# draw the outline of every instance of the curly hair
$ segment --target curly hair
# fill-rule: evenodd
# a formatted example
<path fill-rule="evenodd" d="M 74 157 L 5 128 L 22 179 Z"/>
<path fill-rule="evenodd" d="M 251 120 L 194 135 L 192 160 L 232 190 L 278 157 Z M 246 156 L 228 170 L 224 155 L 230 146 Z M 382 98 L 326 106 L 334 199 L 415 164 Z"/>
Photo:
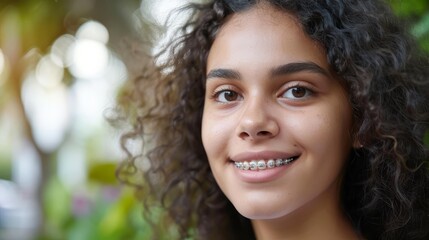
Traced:
<path fill-rule="evenodd" d="M 327 60 L 346 87 L 352 104 L 354 123 L 353 137 L 362 144 L 363 148 L 353 149 L 347 162 L 341 190 L 343 208 L 356 230 L 366 239 L 427 239 L 429 230 L 429 193 L 428 152 L 424 143 L 424 137 L 429 125 L 429 64 L 428 57 L 418 51 L 416 44 L 407 33 L 406 29 L 382 0 L 215 0 L 207 3 L 187 5 L 186 10 L 192 10 L 190 17 L 168 49 L 169 59 L 161 65 L 150 63 L 140 77 L 130 80 L 119 94 L 118 109 L 128 120 L 132 128 L 122 135 L 121 145 L 129 157 L 119 167 L 117 173 L 119 179 L 134 186 L 145 207 L 145 218 L 154 226 L 153 238 L 158 239 L 167 228 L 172 231 L 171 235 L 181 239 L 192 237 L 200 239 L 255 239 L 250 221 L 239 214 L 218 187 L 211 172 L 201 139 L 201 125 L 205 90 L 206 62 L 209 51 L 218 31 L 231 15 L 253 7 L 262 1 L 296 17 L 307 35 L 326 49 Z M 141 140 L 143 144 L 137 146 L 139 150 L 136 154 L 128 143 Z M 163 209 L 160 214 L 150 212 L 157 207 Z"/>

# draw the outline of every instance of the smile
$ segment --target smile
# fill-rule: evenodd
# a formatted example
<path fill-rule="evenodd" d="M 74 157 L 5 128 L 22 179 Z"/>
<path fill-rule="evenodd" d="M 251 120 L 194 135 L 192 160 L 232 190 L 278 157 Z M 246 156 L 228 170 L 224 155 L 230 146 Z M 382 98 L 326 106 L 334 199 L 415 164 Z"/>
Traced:
<path fill-rule="evenodd" d="M 292 158 L 283 159 L 279 159 L 259 160 L 253 160 L 249 162 L 248 161 L 240 162 L 234 162 L 236 168 L 240 169 L 241 170 L 249 170 L 254 171 L 268 169 L 279 167 L 290 164 L 291 163 L 297 159 L 297 157 L 290 157 Z"/>

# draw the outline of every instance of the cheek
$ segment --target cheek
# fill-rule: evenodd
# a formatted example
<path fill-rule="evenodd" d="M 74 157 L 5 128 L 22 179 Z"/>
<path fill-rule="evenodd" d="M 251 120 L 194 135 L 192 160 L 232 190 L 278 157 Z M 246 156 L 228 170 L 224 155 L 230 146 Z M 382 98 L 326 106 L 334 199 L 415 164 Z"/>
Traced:
<path fill-rule="evenodd" d="M 350 135 L 349 133 L 351 126 L 351 117 L 347 108 L 339 108 L 325 107 L 313 112 L 310 114 L 306 113 L 301 117 L 292 120 L 291 125 L 291 129 L 294 129 L 293 134 L 299 145 L 309 150 L 314 154 L 327 155 L 338 154 L 342 155 L 346 153 L 351 145 Z"/>
<path fill-rule="evenodd" d="M 226 117 L 222 118 L 217 118 L 209 114 L 204 113 L 202 120 L 202 139 L 204 148 L 208 157 L 210 161 L 217 157 L 225 150 L 227 139 L 230 139 L 232 137 L 233 129 L 232 125 L 234 121 Z"/>

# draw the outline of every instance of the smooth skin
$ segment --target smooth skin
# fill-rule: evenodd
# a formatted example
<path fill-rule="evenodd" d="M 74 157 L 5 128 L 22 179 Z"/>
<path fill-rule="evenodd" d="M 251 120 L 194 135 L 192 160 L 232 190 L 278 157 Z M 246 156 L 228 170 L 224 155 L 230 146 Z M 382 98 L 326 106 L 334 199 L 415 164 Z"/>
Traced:
<path fill-rule="evenodd" d="M 202 125 L 202 139 L 214 177 L 222 190 L 238 211 L 244 216 L 251 219 L 257 238 L 270 240 L 281 239 L 357 239 L 358 236 L 341 210 L 339 197 L 342 172 L 353 144 L 351 139 L 352 119 L 352 112 L 347 93 L 327 63 L 325 51 L 305 34 L 294 17 L 264 4 L 259 4 L 251 9 L 234 15 L 223 25 L 214 42 L 208 55 L 206 93 Z M 257 172 L 245 172 L 234 167 L 233 161 L 279 158 L 297 156 L 297 160 L 273 174 L 261 174 Z"/>

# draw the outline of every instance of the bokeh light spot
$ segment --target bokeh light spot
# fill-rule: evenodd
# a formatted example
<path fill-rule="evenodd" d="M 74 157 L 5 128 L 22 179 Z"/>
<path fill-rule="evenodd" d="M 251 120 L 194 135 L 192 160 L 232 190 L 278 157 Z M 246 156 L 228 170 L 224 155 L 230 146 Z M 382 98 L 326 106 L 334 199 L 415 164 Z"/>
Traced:
<path fill-rule="evenodd" d="M 85 39 L 97 41 L 101 43 L 106 44 L 107 43 L 109 39 L 109 35 L 108 31 L 106 27 L 100 23 L 95 21 L 89 21 L 85 23 L 77 30 L 76 37 L 79 39 Z"/>
<path fill-rule="evenodd" d="M 6 82 L 8 69 L 7 70 L 7 66 L 8 68 L 6 58 L 1 48 L 0 50 L 0 87 Z"/>
<path fill-rule="evenodd" d="M 54 43 L 51 48 L 51 52 L 50 57 L 51 57 L 53 62 L 59 66 L 64 67 L 68 67 L 72 64 L 71 63 L 67 58 L 67 53 L 69 49 L 73 44 L 75 41 L 75 37 L 69 34 L 65 34 L 65 35 L 60 36 Z"/>
<path fill-rule="evenodd" d="M 38 83 L 47 88 L 51 88 L 57 86 L 63 80 L 64 74 L 64 69 L 53 62 L 51 57 L 47 56 L 44 56 L 39 62 L 36 68 L 36 72 L 35 73 Z"/>
<path fill-rule="evenodd" d="M 31 74 L 25 79 L 22 88 L 22 99 L 25 111 L 32 127 L 34 138 L 38 146 L 45 152 L 51 152 L 58 148 L 64 138 L 69 126 L 70 116 L 69 98 L 66 86 L 62 84 L 57 84 L 55 87 L 47 88 L 40 84 L 36 77 Z"/>
<path fill-rule="evenodd" d="M 92 78 L 96 77 L 102 74 L 106 67 L 108 63 L 109 57 L 109 53 L 107 47 L 103 44 L 97 41 L 85 39 L 78 39 L 72 46 L 69 52 L 69 56 L 72 61 L 72 63 L 69 69 L 72 74 L 76 77 L 85 79 Z"/>

